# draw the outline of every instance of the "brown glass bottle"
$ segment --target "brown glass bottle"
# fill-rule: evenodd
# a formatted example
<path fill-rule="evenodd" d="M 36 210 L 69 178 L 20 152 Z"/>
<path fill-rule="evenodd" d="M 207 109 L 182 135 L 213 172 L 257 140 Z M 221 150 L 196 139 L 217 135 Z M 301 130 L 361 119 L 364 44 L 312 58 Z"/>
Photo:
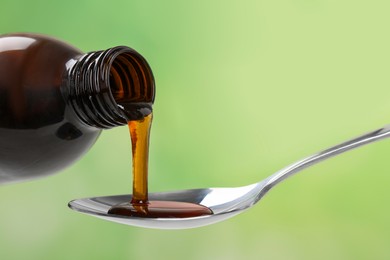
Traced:
<path fill-rule="evenodd" d="M 102 130 L 127 124 L 128 121 L 140 119 L 151 113 L 155 94 L 154 80 L 151 69 L 144 58 L 131 48 L 121 46 L 102 51 L 91 52 L 86 54 L 65 43 L 46 36 L 31 34 L 11 34 L 0 36 L 0 184 L 30 179 L 47 175 L 59 171 L 79 159 L 94 143 Z"/>

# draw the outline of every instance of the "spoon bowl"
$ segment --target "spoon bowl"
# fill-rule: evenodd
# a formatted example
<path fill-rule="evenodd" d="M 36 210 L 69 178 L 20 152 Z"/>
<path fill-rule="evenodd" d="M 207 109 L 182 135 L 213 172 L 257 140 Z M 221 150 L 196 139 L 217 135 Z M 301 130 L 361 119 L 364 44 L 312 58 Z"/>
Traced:
<path fill-rule="evenodd" d="M 68 204 L 70 208 L 76 211 L 107 220 L 128 225 L 150 228 L 165 229 L 180 229 L 193 228 L 213 224 L 232 217 L 255 205 L 272 187 L 298 172 L 310 166 L 322 161 L 358 147 L 380 140 L 390 137 L 390 126 L 387 126 L 325 150 L 290 165 L 277 172 L 265 179 L 257 183 L 242 187 L 228 188 L 218 188 L 196 189 L 156 193 L 149 193 L 149 199 L 155 201 L 155 200 L 187 202 L 204 205 L 212 210 L 214 214 L 187 218 L 147 218 L 116 215 L 107 213 L 112 206 L 131 200 L 132 195 L 122 195 L 77 199 L 72 201 Z"/>
<path fill-rule="evenodd" d="M 257 192 L 257 184 L 243 187 L 229 188 L 213 188 L 185 190 L 169 192 L 153 193 L 149 193 L 149 199 L 155 201 L 167 201 L 186 202 L 204 205 L 212 210 L 214 214 L 196 217 L 186 218 L 152 218 L 130 217 L 118 215 L 107 214 L 108 210 L 113 206 L 126 201 L 131 201 L 132 195 L 122 195 L 95 197 L 74 200 L 69 203 L 69 207 L 73 210 L 107 220 L 119 223 L 135 226 L 150 228 L 167 229 L 178 229 L 193 228 L 216 223 L 236 215 L 240 213 L 251 206 L 252 196 L 256 196 Z M 248 200 L 243 200 L 243 197 L 248 197 Z"/>

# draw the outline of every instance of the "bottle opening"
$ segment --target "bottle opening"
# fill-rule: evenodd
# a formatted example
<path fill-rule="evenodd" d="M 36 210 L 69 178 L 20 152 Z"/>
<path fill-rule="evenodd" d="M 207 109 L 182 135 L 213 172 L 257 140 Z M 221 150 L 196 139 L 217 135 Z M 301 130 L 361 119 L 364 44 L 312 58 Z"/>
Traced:
<path fill-rule="evenodd" d="M 145 59 L 138 53 L 131 49 L 127 48 L 124 52 L 119 53 L 112 61 L 109 72 L 109 88 L 113 98 L 125 115 L 128 121 L 133 120 L 140 119 L 148 115 L 152 112 L 152 105 L 154 101 L 154 95 L 155 89 L 153 76 L 150 68 Z"/>
<path fill-rule="evenodd" d="M 109 128 L 121 125 L 126 125 L 128 121 L 139 120 L 152 113 L 152 105 L 154 101 L 155 91 L 154 79 L 151 69 L 146 61 L 139 53 L 132 49 L 124 46 L 120 46 L 103 51 L 92 52 L 80 57 L 78 61 L 69 69 L 67 81 L 67 92 L 71 105 L 81 121 L 88 125 L 100 128 Z"/>

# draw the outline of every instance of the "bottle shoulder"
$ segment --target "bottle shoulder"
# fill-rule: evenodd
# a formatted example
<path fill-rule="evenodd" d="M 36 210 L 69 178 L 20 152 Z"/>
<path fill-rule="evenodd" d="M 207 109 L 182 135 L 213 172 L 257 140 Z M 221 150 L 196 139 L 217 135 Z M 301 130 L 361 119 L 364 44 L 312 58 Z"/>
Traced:
<path fill-rule="evenodd" d="M 68 63 L 82 53 L 79 50 L 65 43 L 46 36 L 31 34 L 9 34 L 0 36 L 0 127 L 6 128 L 17 129 L 39 128 L 58 123 L 64 120 L 64 115 L 66 104 L 61 91 L 61 87 Z"/>
<path fill-rule="evenodd" d="M 45 48 L 50 47 L 55 51 L 65 51 L 69 53 L 76 54 L 80 54 L 83 52 L 71 45 L 63 41 L 61 41 L 49 36 L 39 34 L 25 33 L 14 33 L 12 34 L 8 34 L 0 35 L 0 53 L 13 51 L 20 52 L 27 52 L 31 50 L 36 51 L 38 46 L 45 46 Z"/>

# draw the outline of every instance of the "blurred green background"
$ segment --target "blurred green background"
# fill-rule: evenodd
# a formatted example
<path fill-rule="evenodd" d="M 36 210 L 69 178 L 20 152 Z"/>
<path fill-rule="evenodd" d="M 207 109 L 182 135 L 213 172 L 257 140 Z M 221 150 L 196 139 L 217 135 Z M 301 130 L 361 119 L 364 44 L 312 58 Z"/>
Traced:
<path fill-rule="evenodd" d="M 154 71 L 157 84 L 154 124 L 152 129 L 150 159 L 150 191 L 157 191 L 191 188 L 245 185 L 262 179 L 286 165 L 314 152 L 390 123 L 390 71 L 389 1 L 317 0 L 167 1 L 97 1 L 1 0 L 0 33 L 17 32 L 36 32 L 51 35 L 66 41 L 85 51 L 99 50 L 118 45 L 132 46 L 147 58 Z M 0 187 L 0 259 L 273 259 L 390 259 L 390 192 L 390 141 L 385 141 L 362 148 L 308 169 L 275 188 L 254 208 L 228 221 L 198 229 L 175 231 L 151 230 L 115 224 L 73 212 L 67 208 L 68 201 L 76 198 L 127 193 L 131 192 L 131 150 L 126 126 L 104 132 L 92 150 L 79 162 L 60 174 L 45 179 Z"/>

